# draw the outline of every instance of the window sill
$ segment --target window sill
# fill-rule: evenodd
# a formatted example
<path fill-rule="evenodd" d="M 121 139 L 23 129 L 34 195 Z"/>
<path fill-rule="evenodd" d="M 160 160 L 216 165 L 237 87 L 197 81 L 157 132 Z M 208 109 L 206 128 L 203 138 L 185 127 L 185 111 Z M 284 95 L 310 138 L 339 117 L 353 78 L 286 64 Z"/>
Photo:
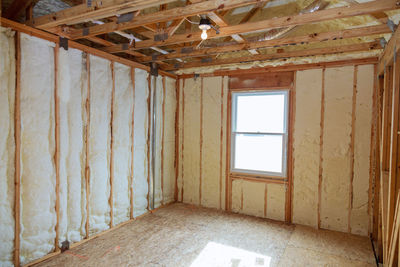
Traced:
<path fill-rule="evenodd" d="M 273 176 L 269 175 L 254 174 L 244 173 L 234 172 L 230 172 L 230 174 L 229 175 L 231 179 L 239 179 L 252 181 L 270 183 L 284 184 L 288 183 L 288 181 L 286 177 Z"/>

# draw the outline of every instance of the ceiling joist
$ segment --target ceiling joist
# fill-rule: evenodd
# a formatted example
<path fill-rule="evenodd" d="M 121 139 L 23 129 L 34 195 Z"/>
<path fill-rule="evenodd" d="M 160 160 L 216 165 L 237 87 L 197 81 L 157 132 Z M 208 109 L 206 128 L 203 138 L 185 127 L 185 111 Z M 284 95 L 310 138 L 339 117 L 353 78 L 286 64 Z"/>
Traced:
<path fill-rule="evenodd" d="M 331 47 L 311 49 L 306 49 L 294 51 L 257 55 L 254 55 L 245 57 L 222 59 L 211 59 L 206 62 L 199 61 L 195 62 L 185 63 L 179 63 L 174 65 L 173 68 L 166 68 L 165 71 L 171 71 L 179 69 L 187 68 L 208 67 L 206 66 L 220 65 L 231 64 L 244 63 L 248 62 L 270 60 L 288 58 L 311 56 L 326 55 L 341 53 L 357 52 L 368 51 L 372 50 L 381 49 L 379 42 L 375 41 L 374 42 L 346 45 L 339 45 Z"/>
<path fill-rule="evenodd" d="M 225 0 L 225 3 L 221 5 L 221 0 L 211 0 L 207 1 L 196 3 L 183 7 L 179 7 L 136 17 L 131 20 L 132 21 L 121 23 L 115 22 L 111 22 L 101 25 L 97 25 L 83 29 L 69 29 L 66 33 L 70 39 L 76 39 L 85 38 L 88 36 L 93 36 L 119 30 L 125 30 L 156 23 L 174 20 L 197 15 L 209 13 L 214 11 L 225 10 L 252 4 L 262 1 L 268 1 L 266 0 L 231 0 L 229 1 Z"/>
<path fill-rule="evenodd" d="M 374 12 L 391 10 L 399 8 L 399 1 L 395 0 L 379 0 L 361 4 L 353 5 L 349 7 L 341 7 L 317 11 L 312 13 L 302 14 L 292 16 L 288 16 L 270 19 L 254 22 L 250 22 L 233 26 L 221 27 L 219 35 L 213 32 L 209 32 L 209 38 L 215 38 L 229 36 L 236 34 L 264 31 L 270 29 L 302 25 L 336 19 L 345 18 L 353 16 L 364 15 Z M 104 50 L 112 53 L 121 52 L 128 49 L 136 50 L 148 48 L 156 46 L 164 46 L 187 42 L 197 41 L 201 40 L 200 34 L 188 33 L 190 34 L 182 34 L 173 36 L 164 41 L 144 40 L 146 41 L 136 42 L 133 46 L 129 47 L 125 45 L 119 44 L 112 47 L 105 48 Z"/>
<path fill-rule="evenodd" d="M 378 25 L 374 26 L 370 26 L 359 28 L 335 31 L 329 32 L 313 33 L 301 36 L 288 37 L 277 39 L 253 42 L 250 42 L 246 44 L 235 44 L 195 50 L 190 51 L 190 49 L 183 49 L 167 55 L 160 55 L 155 59 L 158 61 L 169 60 L 178 58 L 203 57 L 217 54 L 237 51 L 242 50 L 264 48 L 288 45 L 305 44 L 318 42 L 331 41 L 339 39 L 343 39 L 370 36 L 391 33 L 391 30 L 385 25 Z M 152 62 L 155 58 L 151 56 L 142 57 L 143 63 Z"/>
<path fill-rule="evenodd" d="M 167 4 L 176 0 L 129 0 L 131 1 L 123 0 L 91 0 L 79 5 L 54 13 L 35 18 L 27 24 L 42 29 L 47 29 L 61 25 L 68 24 L 76 24 L 95 19 L 99 19 L 127 13 L 162 4 Z"/>

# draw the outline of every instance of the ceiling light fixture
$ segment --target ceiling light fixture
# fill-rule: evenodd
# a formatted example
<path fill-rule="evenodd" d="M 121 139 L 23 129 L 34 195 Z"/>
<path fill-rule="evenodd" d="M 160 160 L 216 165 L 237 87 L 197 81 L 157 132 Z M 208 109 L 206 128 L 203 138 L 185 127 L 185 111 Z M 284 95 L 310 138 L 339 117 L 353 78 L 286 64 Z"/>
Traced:
<path fill-rule="evenodd" d="M 202 40 L 206 40 L 207 38 L 207 30 L 211 29 L 211 23 L 209 19 L 205 17 L 202 17 L 199 24 L 199 29 L 203 31 L 202 32 L 201 36 Z"/>

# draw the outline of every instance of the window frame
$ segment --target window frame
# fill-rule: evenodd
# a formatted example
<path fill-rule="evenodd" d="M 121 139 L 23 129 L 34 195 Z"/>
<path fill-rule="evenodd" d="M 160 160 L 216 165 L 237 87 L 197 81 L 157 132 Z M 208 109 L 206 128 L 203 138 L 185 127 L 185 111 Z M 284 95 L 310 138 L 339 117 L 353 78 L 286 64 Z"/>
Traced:
<path fill-rule="evenodd" d="M 288 175 L 289 147 L 289 131 L 290 95 L 291 88 L 271 89 L 263 88 L 265 89 L 251 90 L 233 90 L 231 93 L 231 118 L 230 137 L 231 141 L 230 154 L 230 173 L 238 175 L 248 175 L 266 178 L 272 177 L 270 178 L 286 179 Z M 237 105 L 238 96 L 261 95 L 280 95 L 284 94 L 284 129 L 283 133 L 259 132 L 240 132 L 236 131 Z M 282 136 L 282 172 L 261 171 L 257 170 L 235 168 L 236 138 L 237 134 L 247 134 L 257 136 L 271 136 L 275 135 Z"/>

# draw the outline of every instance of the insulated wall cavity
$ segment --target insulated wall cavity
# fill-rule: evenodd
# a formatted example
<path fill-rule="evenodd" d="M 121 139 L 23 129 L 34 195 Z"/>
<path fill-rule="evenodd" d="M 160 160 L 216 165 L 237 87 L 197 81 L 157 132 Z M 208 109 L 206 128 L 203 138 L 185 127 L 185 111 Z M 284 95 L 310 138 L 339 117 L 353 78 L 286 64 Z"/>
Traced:
<path fill-rule="evenodd" d="M 349 192 L 351 168 L 350 164 L 351 160 L 350 150 L 352 126 L 352 107 L 353 85 L 353 78 L 354 66 L 337 68 L 328 68 L 325 72 L 325 113 L 323 135 L 322 187 L 321 200 L 321 228 L 346 232 L 348 231 Z"/>
<path fill-rule="evenodd" d="M 281 184 L 266 183 L 262 182 L 248 181 L 240 179 L 234 179 L 232 182 L 232 211 L 234 212 L 261 217 L 267 218 L 279 221 L 284 221 L 285 217 L 285 186 Z"/>
<path fill-rule="evenodd" d="M 13 266 L 14 236 L 14 196 L 15 154 L 14 123 L 15 82 L 15 57 L 14 34 L 11 30 L 0 27 L 0 130 L 0 219 L 0 266 Z"/>
<path fill-rule="evenodd" d="M 312 69 L 314 70 L 297 71 L 296 76 L 296 106 L 294 132 L 293 155 L 294 159 L 293 174 L 295 178 L 293 182 L 293 223 L 318 227 L 318 191 L 319 177 L 320 155 L 320 136 L 322 81 L 322 69 Z"/>
<path fill-rule="evenodd" d="M 115 90 L 113 110 L 113 162 L 114 166 L 113 181 L 113 218 L 114 226 L 129 219 L 130 217 L 130 192 L 132 168 L 131 164 L 132 152 L 132 130 L 133 94 L 133 89 L 131 75 L 131 68 L 125 65 L 114 63 L 115 83 Z"/>
<path fill-rule="evenodd" d="M 162 153 L 163 131 L 163 106 L 162 108 L 164 95 L 163 94 L 163 79 L 161 76 L 155 77 L 152 76 L 152 86 L 155 91 L 154 108 L 155 127 L 154 146 L 155 144 L 154 151 L 154 207 L 156 208 L 162 205 L 162 185 L 163 175 L 161 165 L 162 167 Z"/>
<path fill-rule="evenodd" d="M 110 61 L 91 55 L 90 58 L 90 102 L 89 145 L 89 152 L 88 157 L 90 173 L 90 185 L 89 208 L 90 215 L 89 219 L 90 233 L 94 234 L 109 228 L 110 216 L 109 196 L 110 194 L 110 139 L 111 108 L 112 80 Z"/>
<path fill-rule="evenodd" d="M 201 205 L 214 208 L 221 208 L 221 203 L 222 179 L 223 179 L 221 170 L 222 166 L 221 155 L 221 128 L 223 125 L 221 114 L 221 107 L 223 98 L 221 97 L 223 93 L 222 82 L 223 77 L 213 77 L 209 78 L 203 78 L 202 105 L 203 105 L 202 112 L 202 131 L 201 133 L 203 142 L 202 143 L 202 164 L 201 168 L 202 174 L 201 193 L 202 191 Z"/>
<path fill-rule="evenodd" d="M 176 90 L 175 86 L 176 82 L 173 78 L 166 77 L 165 80 L 164 110 L 164 118 L 163 131 L 164 135 L 163 160 L 163 201 L 165 205 L 174 201 L 175 181 L 175 175 L 176 177 L 175 168 L 175 126 L 176 104 Z"/>
<path fill-rule="evenodd" d="M 55 80 L 54 65 L 54 44 L 25 34 L 21 34 L 21 97 L 20 102 L 21 112 L 21 229 L 20 257 L 23 264 L 46 255 L 54 249 L 56 217 L 55 204 L 56 195 L 55 190 L 55 164 L 54 160 L 55 146 L 54 91 Z"/>
<path fill-rule="evenodd" d="M 351 233 L 367 236 L 368 232 L 369 219 L 368 212 L 368 198 L 370 170 L 370 146 L 371 134 L 372 112 L 372 98 L 374 83 L 374 66 L 372 65 L 357 66 L 357 89 L 356 96 L 354 137 L 354 176 L 353 178 L 351 216 L 350 221 Z"/>
<path fill-rule="evenodd" d="M 69 48 L 68 53 L 69 83 L 69 94 L 60 93 L 60 130 L 61 134 L 60 145 L 62 147 L 68 145 L 67 154 L 65 157 L 65 162 L 61 161 L 60 165 L 66 164 L 67 188 L 67 234 L 67 239 L 71 242 L 77 242 L 83 239 L 86 234 L 85 226 L 86 222 L 86 207 L 85 168 L 86 155 L 84 148 L 86 143 L 85 138 L 86 119 L 85 105 L 87 97 L 87 85 L 88 73 L 86 67 L 86 58 L 80 50 Z M 63 127 L 67 127 L 66 133 L 63 133 Z M 63 63 L 59 57 L 60 64 L 64 64 Z M 60 242 L 64 240 L 60 237 Z M 62 122 L 65 118 L 66 122 Z"/>
<path fill-rule="evenodd" d="M 200 103 L 201 91 L 201 79 L 191 79 L 185 79 L 185 85 L 183 89 L 184 101 L 183 113 L 184 117 L 183 124 L 183 132 L 184 130 L 183 142 L 184 148 L 182 152 L 183 156 L 182 160 L 183 168 L 182 191 L 183 189 L 183 202 L 193 204 L 200 204 L 200 125 L 200 113 L 201 107 Z"/>
<path fill-rule="evenodd" d="M 148 99 L 149 95 L 148 80 L 147 81 L 148 74 L 146 71 L 139 69 L 135 69 L 135 85 L 134 120 L 134 178 L 133 182 L 134 212 L 135 217 L 145 213 L 147 211 L 148 201 L 148 161 L 147 157 L 148 149 L 147 145 L 148 139 Z"/>

